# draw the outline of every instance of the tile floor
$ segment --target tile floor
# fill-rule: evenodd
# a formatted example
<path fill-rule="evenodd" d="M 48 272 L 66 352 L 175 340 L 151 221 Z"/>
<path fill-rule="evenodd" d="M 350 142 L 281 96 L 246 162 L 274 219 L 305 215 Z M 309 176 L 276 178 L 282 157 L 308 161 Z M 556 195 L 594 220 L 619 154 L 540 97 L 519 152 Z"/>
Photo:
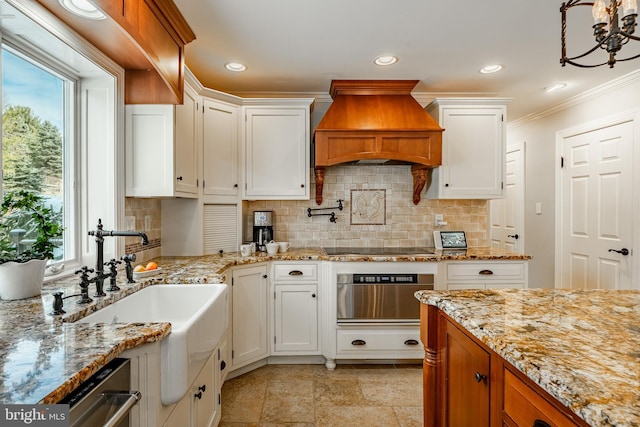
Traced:
<path fill-rule="evenodd" d="M 225 382 L 222 391 L 222 419 L 219 427 L 274 427 L 278 426 L 307 427 L 347 427 L 351 426 L 404 427 L 422 426 L 422 370 L 420 365 L 340 365 L 333 371 L 329 371 L 322 365 L 268 365 Z"/>

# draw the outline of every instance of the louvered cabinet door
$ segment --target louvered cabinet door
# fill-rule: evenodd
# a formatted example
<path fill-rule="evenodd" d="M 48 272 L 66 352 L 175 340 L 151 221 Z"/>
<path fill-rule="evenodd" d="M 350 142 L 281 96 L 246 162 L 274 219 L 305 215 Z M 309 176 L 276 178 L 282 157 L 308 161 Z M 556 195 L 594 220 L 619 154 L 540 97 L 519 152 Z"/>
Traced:
<path fill-rule="evenodd" d="M 205 255 L 219 253 L 220 251 L 227 252 L 237 252 L 240 244 L 240 239 L 238 213 L 239 208 L 237 204 L 205 204 L 203 215 L 203 250 Z"/>

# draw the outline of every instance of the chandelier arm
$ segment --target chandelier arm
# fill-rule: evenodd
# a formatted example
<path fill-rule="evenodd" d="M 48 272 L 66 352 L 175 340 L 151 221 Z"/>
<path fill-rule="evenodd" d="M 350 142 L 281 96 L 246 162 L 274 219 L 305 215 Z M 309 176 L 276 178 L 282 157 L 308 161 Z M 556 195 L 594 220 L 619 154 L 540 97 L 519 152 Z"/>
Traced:
<path fill-rule="evenodd" d="M 632 60 L 640 57 L 640 53 L 636 55 L 628 58 L 620 59 L 616 59 L 616 62 L 622 62 Z"/>
<path fill-rule="evenodd" d="M 620 29 L 618 34 L 621 35 L 626 38 L 629 39 L 637 41 L 640 41 L 640 37 L 639 36 L 635 36 L 631 34 L 629 34 L 621 30 Z"/>
<path fill-rule="evenodd" d="M 581 68 L 595 68 L 603 65 L 608 64 L 608 62 L 604 62 L 599 64 L 591 65 L 585 65 L 574 62 L 572 59 L 566 58 L 565 57 L 564 62 Z"/>
<path fill-rule="evenodd" d="M 597 44 L 592 48 L 584 53 L 580 55 L 572 57 L 567 59 L 573 60 L 581 58 L 586 56 L 592 53 L 598 49 L 603 48 L 603 44 L 611 38 L 611 34 L 603 40 L 603 43 Z"/>

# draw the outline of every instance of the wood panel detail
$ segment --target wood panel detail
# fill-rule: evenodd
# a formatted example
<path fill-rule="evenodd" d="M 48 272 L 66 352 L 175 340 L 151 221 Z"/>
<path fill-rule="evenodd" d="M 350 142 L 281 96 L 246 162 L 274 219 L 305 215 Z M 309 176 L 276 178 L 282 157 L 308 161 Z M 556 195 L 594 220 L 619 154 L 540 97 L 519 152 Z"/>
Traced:
<path fill-rule="evenodd" d="M 183 99 L 184 79 L 184 46 L 195 39 L 195 35 L 184 18 L 171 0 L 95 0 L 95 4 L 107 15 L 107 20 L 90 20 L 74 15 L 62 7 L 57 0 L 36 0 L 52 13 L 125 69 L 125 104 L 181 104 Z"/>

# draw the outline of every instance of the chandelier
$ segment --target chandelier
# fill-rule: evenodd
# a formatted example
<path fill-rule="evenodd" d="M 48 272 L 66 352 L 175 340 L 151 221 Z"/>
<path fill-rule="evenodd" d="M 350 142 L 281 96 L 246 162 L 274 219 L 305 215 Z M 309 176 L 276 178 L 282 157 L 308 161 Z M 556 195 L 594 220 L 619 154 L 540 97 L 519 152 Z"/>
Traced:
<path fill-rule="evenodd" d="M 623 59 L 616 58 L 616 54 L 631 40 L 640 41 L 640 37 L 633 36 L 636 27 L 637 7 L 637 0 L 607 0 L 609 5 L 605 5 L 605 0 L 596 0 L 592 2 L 587 2 L 580 0 L 569 0 L 561 5 L 560 11 L 562 16 L 562 35 L 561 39 L 562 49 L 561 65 L 565 67 L 567 63 L 578 67 L 591 68 L 607 64 L 612 68 L 617 61 L 627 61 L 640 57 L 640 53 Z M 566 50 L 566 21 L 567 11 L 575 6 L 592 6 L 592 13 L 594 21 L 593 32 L 596 44 L 584 53 L 573 57 L 567 57 Z M 609 56 L 608 60 L 599 64 L 589 65 L 581 64 L 575 61 L 579 60 L 599 49 L 606 50 Z"/>

